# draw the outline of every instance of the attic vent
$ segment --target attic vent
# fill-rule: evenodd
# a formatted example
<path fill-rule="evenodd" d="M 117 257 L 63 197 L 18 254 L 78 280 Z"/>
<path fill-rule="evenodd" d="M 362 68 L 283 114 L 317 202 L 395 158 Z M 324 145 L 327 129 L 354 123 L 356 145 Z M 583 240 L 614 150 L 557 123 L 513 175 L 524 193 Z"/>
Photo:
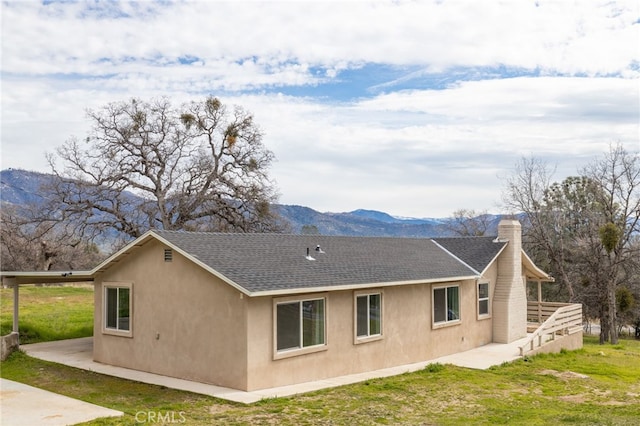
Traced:
<path fill-rule="evenodd" d="M 164 252 L 164 261 L 167 262 L 171 262 L 172 260 L 172 249 L 165 249 Z"/>

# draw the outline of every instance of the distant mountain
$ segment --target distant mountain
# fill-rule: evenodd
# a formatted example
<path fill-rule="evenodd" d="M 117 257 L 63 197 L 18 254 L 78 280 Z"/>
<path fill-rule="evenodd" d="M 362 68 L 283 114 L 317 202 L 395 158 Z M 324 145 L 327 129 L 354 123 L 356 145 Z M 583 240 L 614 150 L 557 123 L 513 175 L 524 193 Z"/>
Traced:
<path fill-rule="evenodd" d="M 411 223 L 416 224 L 441 224 L 446 221 L 446 219 L 422 218 L 395 217 L 383 212 L 372 210 L 358 209 L 347 214 L 367 218 L 387 223 L 400 223 L 407 224 Z"/>
<path fill-rule="evenodd" d="M 290 225 L 294 233 L 315 232 L 324 235 L 373 236 L 415 237 L 436 236 L 447 235 L 446 220 L 404 219 L 395 218 L 383 212 L 367 210 L 359 210 L 343 213 L 322 213 L 307 207 L 292 205 L 274 205 L 273 207 Z"/>
<path fill-rule="evenodd" d="M 451 218 L 399 218 L 380 211 L 361 209 L 343 213 L 319 212 L 308 207 L 293 205 L 274 204 L 272 207 L 290 227 L 292 233 L 318 233 L 324 235 L 366 236 L 421 237 L 432 237 L 451 236 L 452 234 L 447 225 L 450 224 Z M 18 206 L 23 206 L 30 203 L 39 203 L 43 201 L 41 194 L 40 187 L 53 179 L 53 175 L 16 169 L 0 170 L 0 200 L 2 205 L 11 204 Z M 500 216 L 492 216 L 489 234 L 495 235 Z"/>
<path fill-rule="evenodd" d="M 3 204 L 7 203 L 17 205 L 25 205 L 31 203 L 39 203 L 43 201 L 41 194 L 40 187 L 52 179 L 52 175 L 16 169 L 7 169 L 0 172 L 0 200 Z"/>

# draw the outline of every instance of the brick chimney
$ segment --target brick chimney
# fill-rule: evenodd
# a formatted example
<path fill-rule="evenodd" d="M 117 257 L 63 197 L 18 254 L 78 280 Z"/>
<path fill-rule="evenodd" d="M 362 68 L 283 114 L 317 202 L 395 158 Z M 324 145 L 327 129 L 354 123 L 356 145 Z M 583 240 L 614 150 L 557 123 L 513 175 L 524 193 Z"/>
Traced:
<path fill-rule="evenodd" d="M 521 226 L 518 220 L 502 219 L 498 227 L 498 238 L 502 241 L 508 241 L 507 245 L 498 258 L 498 274 L 493 297 L 493 341 L 497 343 L 509 343 L 527 336 L 526 310 L 527 312 L 526 282 L 522 270 L 522 258 L 521 253 L 522 247 Z"/>

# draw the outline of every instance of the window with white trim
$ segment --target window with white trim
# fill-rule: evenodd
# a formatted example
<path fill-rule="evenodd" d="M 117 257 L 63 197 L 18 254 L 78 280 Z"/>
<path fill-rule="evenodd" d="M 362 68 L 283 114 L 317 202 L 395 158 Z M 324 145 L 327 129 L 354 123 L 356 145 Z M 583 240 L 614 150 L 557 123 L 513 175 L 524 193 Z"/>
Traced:
<path fill-rule="evenodd" d="M 453 286 L 443 287 L 433 287 L 433 321 L 434 325 L 438 325 L 443 324 L 460 321 L 460 307 L 459 288 L 458 284 Z"/>
<path fill-rule="evenodd" d="M 131 301 L 132 285 L 104 285 L 104 331 L 123 332 L 127 334 L 131 333 L 132 304 Z"/>
<path fill-rule="evenodd" d="M 362 339 L 378 336 L 381 336 L 382 332 L 382 293 L 373 293 L 369 294 L 356 294 L 356 339 Z"/>
<path fill-rule="evenodd" d="M 490 309 L 489 286 L 489 282 L 479 282 L 477 286 L 478 305 L 477 306 L 478 313 L 478 317 L 486 317 L 490 315 Z"/>
<path fill-rule="evenodd" d="M 325 345 L 326 336 L 325 335 L 326 324 L 325 305 L 325 298 L 319 298 L 315 299 L 297 300 L 276 303 L 276 331 L 275 335 L 277 352 L 289 351 L 317 346 Z"/>

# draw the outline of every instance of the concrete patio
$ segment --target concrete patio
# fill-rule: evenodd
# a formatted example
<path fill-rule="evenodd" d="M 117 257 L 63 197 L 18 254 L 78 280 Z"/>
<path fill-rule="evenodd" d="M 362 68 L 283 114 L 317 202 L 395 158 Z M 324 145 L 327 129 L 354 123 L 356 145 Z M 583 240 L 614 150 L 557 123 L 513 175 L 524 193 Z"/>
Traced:
<path fill-rule="evenodd" d="M 526 338 L 507 344 L 493 343 L 464 352 L 450 355 L 427 361 L 329 379 L 249 392 L 143 372 L 94 362 L 92 358 L 93 337 L 24 345 L 20 346 L 27 354 L 33 357 L 111 376 L 207 395 L 231 401 L 249 404 L 267 398 L 282 397 L 369 380 L 374 378 L 387 377 L 420 370 L 433 363 L 447 364 L 476 369 L 484 369 L 519 359 L 519 347 L 525 343 Z"/>

